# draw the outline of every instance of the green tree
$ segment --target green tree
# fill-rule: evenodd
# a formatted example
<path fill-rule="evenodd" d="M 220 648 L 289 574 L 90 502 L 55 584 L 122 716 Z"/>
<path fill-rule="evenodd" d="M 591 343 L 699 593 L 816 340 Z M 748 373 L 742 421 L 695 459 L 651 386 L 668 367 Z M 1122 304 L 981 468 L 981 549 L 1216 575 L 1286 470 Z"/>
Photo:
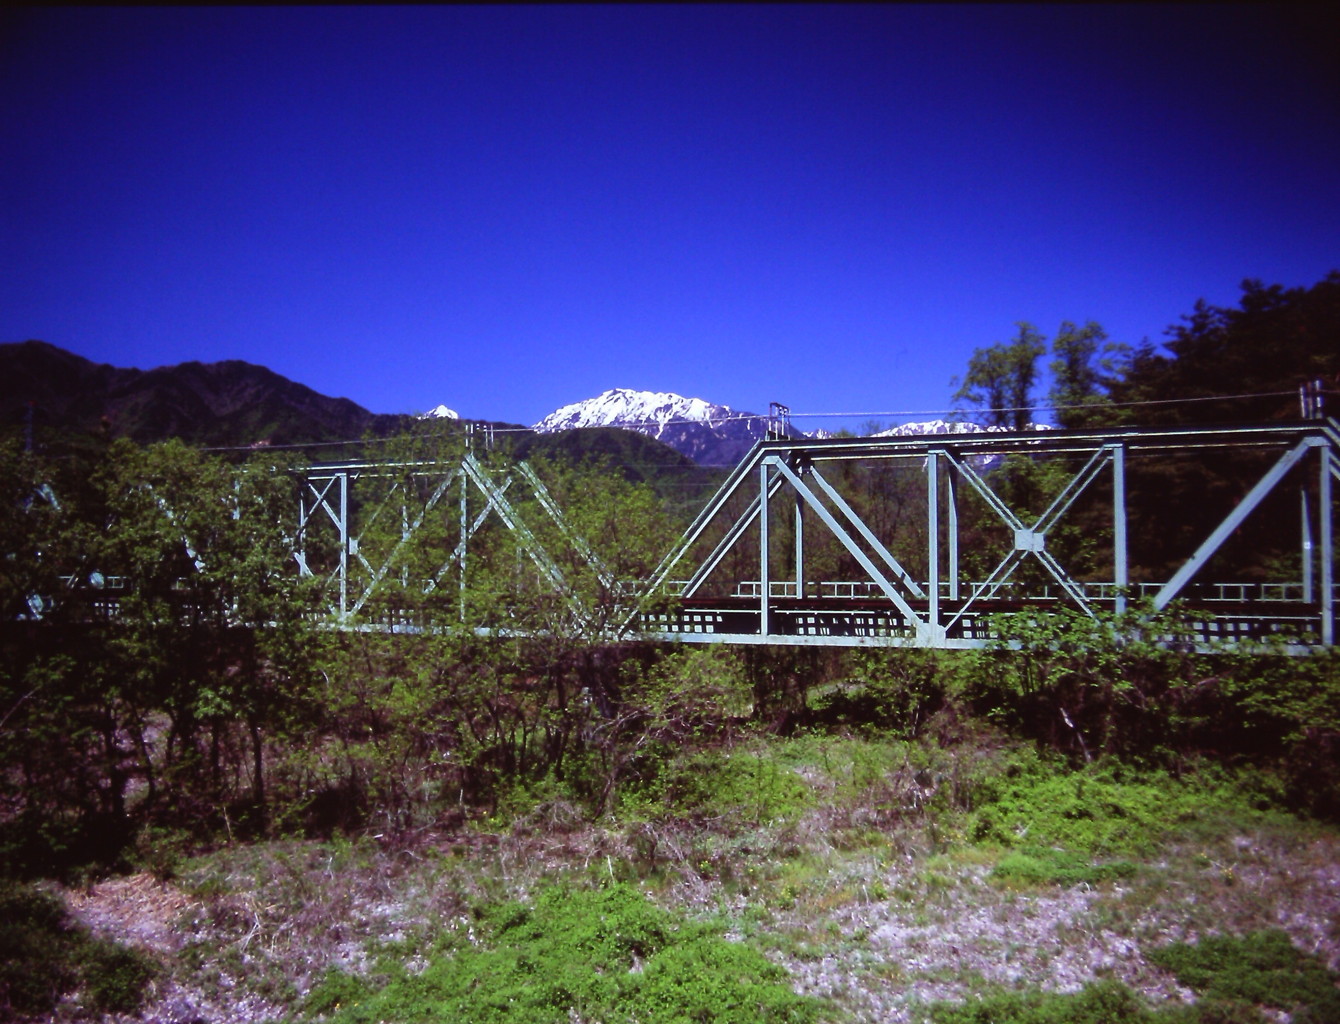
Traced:
<path fill-rule="evenodd" d="M 1069 321 L 1063 321 L 1051 343 L 1052 360 L 1049 365 L 1052 379 L 1047 401 L 1054 408 L 1057 424 L 1066 429 L 1099 426 L 1112 422 L 1113 412 L 1109 391 L 1124 370 L 1130 346 L 1110 341 L 1104 329 L 1093 320 L 1080 327 Z"/>
<path fill-rule="evenodd" d="M 636 600 L 676 533 L 663 503 L 648 484 L 631 482 L 611 464 L 537 458 L 525 467 L 500 452 L 474 452 L 467 490 L 470 535 L 463 572 L 454 555 L 460 543 L 459 491 L 441 491 L 466 451 L 420 437 L 413 460 L 392 444 L 403 467 L 397 476 L 365 477 L 350 501 L 360 507 L 358 551 L 377 572 L 376 588 L 366 592 L 365 576 L 353 588 L 361 598 L 357 626 L 382 621 L 388 614 L 425 632 L 415 636 L 346 631 L 323 667 L 332 682 L 324 699 L 323 738 L 332 741 L 325 758 L 294 759 L 285 767 L 291 789 L 336 794 L 376 815 L 378 827 L 401 831 L 462 813 L 463 806 L 519 805 L 543 790 L 598 807 L 604 803 L 626 721 L 619 684 L 624 659 L 640 656 L 625 626 L 635 625 Z M 319 828 L 317 805 L 302 814 Z M 492 506 L 475 486 L 488 484 Z"/>
<path fill-rule="evenodd" d="M 1024 431 L 1032 419 L 1038 360 L 1046 351 L 1046 339 L 1030 324 L 1020 321 L 1014 340 L 974 350 L 964 377 L 951 380 L 951 386 L 957 386 L 952 398 L 956 406 L 962 407 L 965 403 L 977 407 L 985 414 L 986 426 Z"/>
<path fill-rule="evenodd" d="M 1287 288 L 1244 280 L 1238 308 L 1215 307 L 1200 299 L 1183 322 L 1170 328 L 1166 354 L 1145 345 L 1134 353 L 1128 367 L 1111 389 L 1117 402 L 1155 402 L 1139 409 L 1136 421 L 1142 424 L 1252 422 L 1299 416 L 1298 387 L 1304 382 L 1320 378 L 1331 395 L 1329 412 L 1336 414 L 1335 392 L 1340 391 L 1340 271 L 1332 271 L 1318 283 L 1308 288 Z"/>
<path fill-rule="evenodd" d="M 19 513 L 4 519 L 5 547 L 19 573 L 10 607 L 34 594 L 47 598 L 40 622 L 5 623 L 14 642 L 4 643 L 0 740 L 6 819 L 0 823 L 0 860 L 51 867 L 114 857 L 137 820 L 167 814 L 198 825 L 221 820 L 228 804 L 243 801 L 264 821 L 267 750 L 306 714 L 303 693 L 311 635 L 306 588 L 291 569 L 291 540 L 285 533 L 294 508 L 291 479 L 279 467 L 259 461 L 236 467 L 175 442 L 143 448 L 123 439 L 108 446 L 78 482 L 59 478 L 48 499 L 28 500 L 34 481 L 53 479 L 39 463 L 7 465 Z"/>
<path fill-rule="evenodd" d="M 1136 349 L 1108 392 L 1125 421 L 1145 426 L 1248 423 L 1299 418 L 1298 388 L 1305 381 L 1322 379 L 1328 414 L 1340 412 L 1340 271 L 1333 271 L 1311 287 L 1287 288 L 1246 280 L 1237 307 L 1217 307 L 1198 300 L 1192 313 L 1168 331 L 1170 338 L 1162 352 L 1147 344 Z M 1126 482 L 1131 521 L 1164 522 L 1166 527 L 1132 534 L 1132 578 L 1165 579 L 1246 493 L 1277 457 L 1269 453 L 1206 450 L 1181 458 L 1132 463 Z M 1289 527 L 1298 521 L 1297 499 L 1288 488 L 1279 488 L 1227 541 L 1216 557 L 1220 579 L 1276 579 L 1300 573 L 1298 533 Z M 1169 524 L 1164 510 L 1177 508 L 1176 522 Z"/>

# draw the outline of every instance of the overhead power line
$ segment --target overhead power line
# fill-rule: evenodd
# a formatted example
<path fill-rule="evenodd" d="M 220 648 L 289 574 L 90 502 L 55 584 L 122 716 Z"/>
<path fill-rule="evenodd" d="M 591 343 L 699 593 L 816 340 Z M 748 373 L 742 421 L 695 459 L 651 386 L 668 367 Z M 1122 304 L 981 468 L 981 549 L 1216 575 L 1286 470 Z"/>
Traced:
<path fill-rule="evenodd" d="M 1050 405 L 1041 404 L 997 409 L 992 412 L 1030 412 L 1039 410 L 1060 411 L 1079 409 L 1115 409 L 1285 397 L 1296 396 L 1294 391 L 1267 392 L 1114 402 L 1105 402 L 1100 406 L 1082 403 Z M 822 418 L 865 419 L 916 417 L 941 417 L 962 416 L 965 411 L 960 408 L 945 409 L 893 410 L 869 412 L 791 412 L 790 419 L 818 419 Z M 347 440 L 229 446 L 211 446 L 201 449 L 208 452 L 282 450 L 387 443 L 404 440 L 402 435 Z M 741 413 L 712 419 L 713 424 L 766 421 L 771 418 L 765 414 Z M 526 427 L 495 427 L 490 430 L 493 435 L 531 433 L 534 429 Z M 704 420 L 684 418 L 654 421 L 659 426 L 701 424 Z M 480 421 L 459 420 L 462 424 Z"/>
<path fill-rule="evenodd" d="M 993 409 L 992 412 L 1008 412 L 1044 410 L 1059 411 L 1075 409 L 1113 409 L 1157 405 L 1174 405 L 1198 402 L 1218 402 L 1234 400 L 1296 396 L 1296 391 L 1280 391 L 1259 393 L 1190 397 L 1186 398 L 1116 402 L 1104 402 L 1099 406 L 1081 403 L 1049 405 L 1041 404 Z M 901 410 L 877 412 L 791 412 L 791 418 L 838 418 L 926 416 L 939 416 L 962 415 L 963 409 L 933 409 L 929 410 Z"/>

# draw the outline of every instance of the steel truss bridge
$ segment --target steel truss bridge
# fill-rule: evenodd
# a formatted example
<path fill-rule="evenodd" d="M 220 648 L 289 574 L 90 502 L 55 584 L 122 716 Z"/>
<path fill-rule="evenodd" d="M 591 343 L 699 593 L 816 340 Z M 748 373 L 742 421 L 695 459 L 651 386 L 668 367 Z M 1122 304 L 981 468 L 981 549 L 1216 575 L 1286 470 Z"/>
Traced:
<path fill-rule="evenodd" d="M 1292 423 L 1223 427 L 980 433 L 814 440 L 771 435 L 733 469 L 649 579 L 620 580 L 567 522 L 562 509 L 530 465 L 493 463 L 470 452 L 456 461 L 366 462 L 314 466 L 303 475 L 295 558 L 300 571 L 324 581 L 333 623 L 343 628 L 414 632 L 450 628 L 466 621 L 467 568 L 487 530 L 505 529 L 536 580 L 566 606 L 571 622 L 594 636 L 695 643 L 972 648 L 999 642 L 1000 613 L 1024 613 L 1039 622 L 1064 614 L 1093 618 L 1146 606 L 1162 612 L 1176 602 L 1192 644 L 1205 647 L 1277 640 L 1295 654 L 1335 645 L 1334 493 L 1340 477 L 1340 424 L 1331 418 Z M 1289 553 L 1275 582 L 1215 579 L 1233 548 L 1263 537 Z M 1208 465 L 1235 468 L 1226 478 L 1248 481 L 1241 493 L 1174 502 L 1169 481 Z M 616 611 L 597 614 L 571 580 L 573 564 L 587 567 Z M 436 564 L 409 563 L 416 537 L 431 524 L 438 534 Z M 1152 579 L 1146 537 L 1158 539 L 1160 578 Z M 1033 480 L 1032 505 L 1019 494 L 1020 480 Z M 434 615 L 421 610 L 425 594 L 438 600 Z"/>

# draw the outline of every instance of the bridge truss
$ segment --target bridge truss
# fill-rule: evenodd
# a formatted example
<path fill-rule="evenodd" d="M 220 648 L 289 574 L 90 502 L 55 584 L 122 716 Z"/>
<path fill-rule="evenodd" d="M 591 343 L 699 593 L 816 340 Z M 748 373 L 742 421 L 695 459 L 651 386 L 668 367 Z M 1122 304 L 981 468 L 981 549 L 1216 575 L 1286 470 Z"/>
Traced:
<path fill-rule="evenodd" d="M 729 475 L 648 580 L 618 580 L 576 531 L 532 468 L 521 462 L 493 470 L 471 454 L 452 462 L 356 463 L 311 468 L 304 478 L 296 557 L 300 571 L 325 579 L 335 622 L 390 631 L 445 627 L 466 620 L 466 580 L 472 547 L 501 525 L 535 581 L 567 609 L 567 623 L 592 635 L 697 643 L 970 648 L 997 642 L 1001 613 L 1104 615 L 1141 605 L 1164 611 L 1177 602 L 1194 642 L 1207 645 L 1280 639 L 1297 652 L 1335 645 L 1334 494 L 1340 475 L 1340 426 L 1333 419 L 1257 426 L 994 433 L 816 440 L 781 438 L 760 442 Z M 1262 545 L 1278 551 L 1274 578 L 1245 579 L 1235 568 Z M 433 560 L 411 559 L 417 536 L 433 522 L 440 528 Z M 589 608 L 590 590 L 573 583 L 574 566 L 601 582 L 603 609 Z M 1242 482 L 1241 493 L 1224 492 L 1226 479 Z M 438 605 L 425 613 L 423 597 L 436 594 Z"/>
<path fill-rule="evenodd" d="M 526 462 L 485 460 L 468 450 L 458 458 L 346 463 L 313 467 L 303 474 L 294 557 L 301 575 L 319 577 L 325 585 L 331 619 L 341 627 L 413 632 L 481 621 L 471 603 L 469 581 L 472 562 L 499 559 L 496 537 L 501 527 L 507 556 L 530 567 L 526 574 L 517 563 L 509 572 L 517 588 L 542 589 L 559 609 L 549 627 L 590 635 L 607 634 L 611 598 L 626 602 L 632 593 L 606 566 L 584 537 L 577 533 L 536 471 Z M 596 587 L 580 585 L 594 579 Z"/>
<path fill-rule="evenodd" d="M 1037 617 L 1068 609 L 1090 617 L 1126 611 L 1133 599 L 1146 598 L 1160 612 L 1178 600 L 1197 643 L 1288 637 L 1304 645 L 1334 645 L 1333 484 L 1340 475 L 1340 429 L 1330 420 L 1297 424 L 1204 429 L 1065 431 L 763 442 L 741 463 L 667 558 L 653 585 L 668 585 L 680 599 L 675 611 L 644 617 L 644 629 L 688 642 L 903 646 L 965 648 L 995 643 L 997 614 L 1026 611 Z M 1148 511 L 1150 489 L 1189 463 L 1193 470 L 1209 461 L 1251 472 L 1255 482 L 1158 578 L 1132 575 L 1130 473 L 1137 471 Z M 1284 582 L 1210 582 L 1218 557 L 1254 514 L 1268 520 L 1254 531 L 1276 539 L 1292 532 L 1297 540 L 1296 576 Z M 925 498 L 921 518 L 892 531 L 876 530 L 869 507 L 858 512 L 836 483 L 862 466 L 867 474 L 892 466 L 921 483 L 902 490 Z M 816 532 L 846 555 L 837 562 L 860 567 L 860 575 L 831 580 L 813 572 L 811 550 Z M 1185 533 L 1186 509 L 1176 508 L 1171 496 L 1154 504 L 1162 523 L 1138 523 L 1140 537 L 1163 531 Z M 1045 467 L 1050 486 L 1030 511 L 1011 485 Z M 713 589 L 733 555 L 751 549 L 752 578 Z M 1299 495 L 1287 524 L 1281 515 L 1284 481 L 1292 481 Z M 972 530 L 965 533 L 961 513 L 969 502 L 977 506 Z M 693 554 L 709 534 L 716 538 L 704 557 Z M 682 564 L 693 571 L 674 583 L 671 574 Z M 781 530 L 791 551 L 780 551 L 775 536 Z"/>

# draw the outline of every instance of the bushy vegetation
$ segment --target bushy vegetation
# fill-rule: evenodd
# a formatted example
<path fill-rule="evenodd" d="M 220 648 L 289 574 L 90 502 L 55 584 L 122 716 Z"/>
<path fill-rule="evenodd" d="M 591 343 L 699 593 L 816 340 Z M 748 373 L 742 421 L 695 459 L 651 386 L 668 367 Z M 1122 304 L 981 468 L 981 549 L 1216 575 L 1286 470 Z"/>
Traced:
<path fill-rule="evenodd" d="M 77 993 L 79 1006 L 90 1013 L 133 1013 L 141 1006 L 146 988 L 158 971 L 158 965 L 146 954 L 94 936 L 73 923 L 60 898 L 30 885 L 0 882 L 0 1013 L 25 1018 L 48 1014 L 65 996 Z"/>
<path fill-rule="evenodd" d="M 1085 986 L 1079 993 L 1003 992 L 963 1003 L 937 1006 L 932 1011 L 932 1024 L 1264 1024 L 1265 1018 L 1252 1007 L 1239 1004 L 1199 1003 L 1189 1006 L 1151 1008 L 1127 987 L 1118 982 L 1102 981 Z"/>
<path fill-rule="evenodd" d="M 1314 957 L 1296 948 L 1285 933 L 1269 929 L 1240 936 L 1212 936 L 1193 944 L 1179 943 L 1150 951 L 1150 960 L 1174 973 L 1179 981 L 1213 1000 L 1271 1007 L 1290 1012 L 1296 1024 L 1340 1020 L 1340 977 Z"/>
<path fill-rule="evenodd" d="M 438 952 L 424 969 L 411 974 L 392 964 L 385 982 L 376 988 L 343 974 L 328 974 L 307 998 L 307 1009 L 348 1024 L 392 1019 L 405 1022 L 455 1020 L 489 1024 L 562 1024 L 572 1019 L 672 1024 L 709 1019 L 724 1024 L 800 1024 L 818 1019 L 821 1003 L 795 995 L 786 983 L 786 972 L 749 948 L 722 938 L 716 929 L 676 921 L 633 888 L 618 884 L 595 890 L 549 888 L 528 905 L 509 903 L 482 908 L 476 916 L 480 934 L 471 941 Z"/>
<path fill-rule="evenodd" d="M 1261 931 L 1242 936 L 1214 936 L 1195 943 L 1179 943 L 1151 950 L 1149 958 L 1172 973 L 1201 997 L 1193 1004 L 1152 1007 L 1123 984 L 1109 980 L 1086 985 L 1080 993 L 1000 992 L 957 1004 L 942 1004 L 931 1008 L 933 1024 L 1134 1024 L 1265 1024 L 1261 1007 L 1288 1012 L 1293 1024 L 1312 1024 L 1340 1020 L 1340 977 L 1309 955 L 1297 949 L 1282 931 Z"/>

